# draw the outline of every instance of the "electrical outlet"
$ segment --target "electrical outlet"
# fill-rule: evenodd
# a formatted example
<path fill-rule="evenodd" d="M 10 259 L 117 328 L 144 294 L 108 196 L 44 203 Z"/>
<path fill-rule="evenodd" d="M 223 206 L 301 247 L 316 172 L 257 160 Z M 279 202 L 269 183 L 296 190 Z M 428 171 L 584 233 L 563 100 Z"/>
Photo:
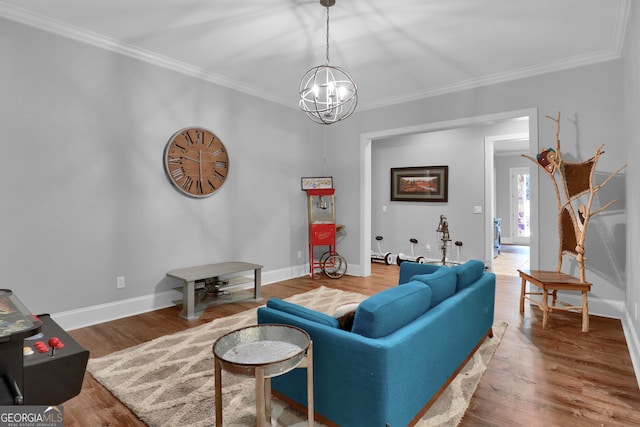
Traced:
<path fill-rule="evenodd" d="M 297 258 L 302 258 L 302 251 L 298 251 L 297 254 Z"/>
<path fill-rule="evenodd" d="M 125 286 L 125 277 L 123 276 L 119 276 L 116 281 L 116 285 L 118 289 L 126 287 Z"/>

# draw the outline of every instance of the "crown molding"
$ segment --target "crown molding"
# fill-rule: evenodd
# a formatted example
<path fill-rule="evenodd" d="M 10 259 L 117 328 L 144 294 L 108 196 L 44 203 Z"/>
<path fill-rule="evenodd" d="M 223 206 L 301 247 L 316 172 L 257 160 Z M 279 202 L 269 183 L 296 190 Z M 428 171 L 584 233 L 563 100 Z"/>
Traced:
<path fill-rule="evenodd" d="M 0 16 L 10 20 L 48 32 L 53 34 L 120 54 L 192 77 L 232 89 L 282 105 L 291 107 L 291 101 L 286 99 L 277 97 L 244 85 L 237 81 L 229 78 L 156 53 L 73 26 L 51 18 L 28 11 L 0 1 Z"/>
<path fill-rule="evenodd" d="M 461 91 L 473 89 L 550 73 L 618 59 L 621 57 L 621 53 L 616 51 L 602 51 L 600 52 L 578 56 L 558 61 L 495 74 L 474 79 L 466 80 L 458 83 L 430 88 L 422 91 L 416 91 L 409 95 L 383 99 L 378 102 L 368 103 L 360 107 L 359 110 L 369 110 L 423 99 Z"/>
<path fill-rule="evenodd" d="M 622 0 L 619 4 L 617 23 L 611 42 L 612 49 L 574 57 L 552 62 L 500 73 L 464 81 L 449 85 L 444 85 L 415 92 L 410 95 L 404 95 L 384 99 L 377 102 L 367 103 L 359 107 L 360 111 L 385 107 L 442 95 L 491 85 L 570 69 L 603 62 L 620 59 L 623 51 L 624 43 L 631 7 L 631 0 Z"/>
<path fill-rule="evenodd" d="M 16 22 L 80 42 L 134 58 L 188 76 L 235 90 L 291 108 L 297 108 L 297 104 L 288 99 L 275 96 L 245 85 L 235 80 L 150 51 L 103 36 L 6 3 L 0 0 L 0 16 Z M 622 52 L 631 5 L 631 0 L 621 0 L 618 13 L 617 26 L 612 39 L 612 49 L 574 57 L 552 62 L 467 80 L 457 83 L 429 88 L 409 94 L 386 98 L 375 102 L 361 102 L 357 111 L 366 111 L 448 94 L 516 80 L 608 61 L 620 59 Z"/>

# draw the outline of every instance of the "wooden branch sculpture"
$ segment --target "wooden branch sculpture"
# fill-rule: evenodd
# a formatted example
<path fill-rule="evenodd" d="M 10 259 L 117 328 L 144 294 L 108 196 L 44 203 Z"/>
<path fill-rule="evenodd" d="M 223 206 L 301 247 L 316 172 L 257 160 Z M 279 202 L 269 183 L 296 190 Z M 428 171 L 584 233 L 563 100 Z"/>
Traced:
<path fill-rule="evenodd" d="M 602 149 L 604 144 L 599 147 L 593 157 L 583 162 L 575 163 L 563 161 L 560 148 L 560 111 L 556 118 L 545 116 L 557 123 L 556 142 L 555 149 L 549 148 L 541 151 L 535 159 L 525 154 L 521 155 L 539 165 L 550 177 L 555 191 L 558 208 L 558 227 L 560 239 L 558 255 L 557 273 L 561 271 L 563 255 L 567 254 L 575 257 L 579 268 L 581 281 L 586 283 L 584 266 L 585 256 L 585 238 L 590 219 L 613 204 L 617 200 L 612 200 L 592 213 L 592 205 L 595 194 L 616 175 L 626 168 L 626 164 L 614 172 L 599 185 L 594 185 L 593 176 L 598 159 L 604 153 Z M 586 204 L 577 205 L 577 214 L 573 202 L 580 203 L 579 198 L 588 194 Z"/>

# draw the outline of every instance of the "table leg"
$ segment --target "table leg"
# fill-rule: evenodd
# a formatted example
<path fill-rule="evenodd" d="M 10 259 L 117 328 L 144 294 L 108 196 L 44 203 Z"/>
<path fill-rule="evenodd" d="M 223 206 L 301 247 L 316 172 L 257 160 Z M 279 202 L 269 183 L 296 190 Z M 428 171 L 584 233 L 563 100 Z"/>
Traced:
<path fill-rule="evenodd" d="M 543 287 L 542 311 L 543 309 L 543 319 L 542 328 L 545 329 L 547 328 L 548 316 L 549 309 L 548 304 L 548 291 L 545 287 L 544 289 Z"/>
<path fill-rule="evenodd" d="M 588 332 L 589 330 L 589 317 L 588 306 L 587 291 L 582 291 L 582 303 L 583 301 L 582 308 L 582 332 Z"/>
<path fill-rule="evenodd" d="M 185 281 L 183 285 L 183 299 L 182 310 L 180 316 L 188 320 L 193 320 L 199 318 L 195 314 L 195 282 L 191 281 L 187 282 Z"/>
<path fill-rule="evenodd" d="M 219 360 L 216 356 L 214 359 L 215 371 L 215 399 L 216 421 L 216 427 L 222 427 L 222 393 L 221 370 L 221 365 Z"/>
<path fill-rule="evenodd" d="M 266 378 L 265 381 L 265 409 L 266 419 L 269 425 L 272 425 L 271 414 L 271 378 Z"/>
<path fill-rule="evenodd" d="M 261 268 L 258 268 L 254 270 L 254 299 L 258 300 L 261 299 Z"/>
<path fill-rule="evenodd" d="M 314 427 L 314 412 L 313 373 L 313 342 L 311 341 L 308 348 L 306 358 L 307 356 L 306 370 L 307 368 L 307 377 L 308 413 L 308 427 Z"/>
<path fill-rule="evenodd" d="M 264 368 L 257 367 L 255 370 L 255 378 L 256 400 L 256 423 L 257 427 L 265 427 L 265 410 L 266 406 L 265 397 L 265 387 Z"/>
<path fill-rule="evenodd" d="M 519 306 L 520 313 L 523 313 L 524 311 L 524 305 L 526 286 L 526 279 L 524 278 L 522 278 L 521 286 L 520 303 L 520 308 Z"/>

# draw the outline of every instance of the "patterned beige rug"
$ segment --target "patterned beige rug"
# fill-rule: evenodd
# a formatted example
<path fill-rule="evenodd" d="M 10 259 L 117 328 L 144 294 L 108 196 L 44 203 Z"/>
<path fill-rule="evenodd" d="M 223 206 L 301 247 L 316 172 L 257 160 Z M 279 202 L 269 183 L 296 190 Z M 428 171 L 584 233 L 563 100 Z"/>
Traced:
<path fill-rule="evenodd" d="M 167 336 L 99 358 L 89 360 L 87 370 L 146 423 L 154 427 L 202 427 L 215 425 L 214 392 L 214 377 L 212 345 L 217 338 L 228 331 L 256 323 L 256 308 L 235 315 L 215 320 L 210 323 Z M 457 426 L 461 420 L 480 379 L 502 338 L 507 326 L 503 321 L 493 325 L 494 338 L 486 340 L 473 357 L 417 425 L 421 427 L 432 426 Z M 223 372 L 223 413 L 225 426 L 255 426 L 255 387 L 253 379 Z M 287 300 L 330 314 L 339 306 L 347 302 L 359 302 L 366 296 L 323 287 L 288 298 Z M 274 397 L 272 404 L 273 426 L 306 427 L 306 414 L 300 413 Z"/>

